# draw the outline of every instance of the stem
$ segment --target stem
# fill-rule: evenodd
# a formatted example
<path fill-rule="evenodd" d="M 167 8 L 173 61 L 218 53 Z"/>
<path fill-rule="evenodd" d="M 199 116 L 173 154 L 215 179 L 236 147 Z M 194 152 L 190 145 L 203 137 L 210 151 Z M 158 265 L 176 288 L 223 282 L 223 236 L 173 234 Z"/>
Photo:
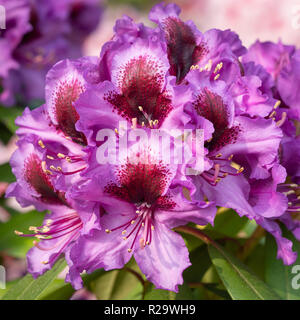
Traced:
<path fill-rule="evenodd" d="M 208 245 L 212 245 L 217 248 L 219 249 L 220 248 L 218 244 L 212 239 L 200 230 L 192 227 L 186 226 L 180 226 L 173 229 L 176 231 L 181 232 L 192 235 L 201 240 Z"/>
<path fill-rule="evenodd" d="M 143 287 L 142 298 L 142 300 L 144 300 L 146 291 L 146 283 L 145 281 L 139 273 L 132 269 L 128 267 L 126 267 L 123 269 L 129 272 L 137 278 L 141 283 Z"/>
<path fill-rule="evenodd" d="M 245 260 L 253 250 L 254 248 L 260 240 L 265 234 L 265 230 L 260 226 L 258 225 L 255 230 L 250 237 L 251 238 L 248 238 L 243 247 L 241 252 L 240 257 L 242 260 Z"/>

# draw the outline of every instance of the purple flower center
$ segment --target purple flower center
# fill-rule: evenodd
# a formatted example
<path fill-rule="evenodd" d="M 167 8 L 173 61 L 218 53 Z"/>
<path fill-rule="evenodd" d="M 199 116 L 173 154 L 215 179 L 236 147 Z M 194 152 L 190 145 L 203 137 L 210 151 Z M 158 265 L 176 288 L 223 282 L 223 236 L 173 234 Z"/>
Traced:
<path fill-rule="evenodd" d="M 217 151 L 228 144 L 235 143 L 239 132 L 239 126 L 228 128 L 228 114 L 227 107 L 224 102 L 221 96 L 214 93 L 205 88 L 202 93 L 198 95 L 196 99 L 193 103 L 194 107 L 198 114 L 213 123 L 215 131 L 214 132 L 211 141 L 206 143 L 205 147 L 207 147 L 209 151 Z"/>
<path fill-rule="evenodd" d="M 161 123 L 167 116 L 172 108 L 170 97 L 163 88 L 164 84 L 164 76 L 158 63 L 145 56 L 140 56 L 140 57 L 132 59 L 126 64 L 122 73 L 119 79 L 119 86 L 122 93 L 110 92 L 105 97 L 106 100 L 113 105 L 114 110 L 118 112 L 122 116 L 128 120 L 137 119 L 137 124 L 142 125 L 151 126 L 154 121 Z"/>
<path fill-rule="evenodd" d="M 47 174 L 43 169 L 42 162 L 39 157 L 35 154 L 31 154 L 25 161 L 24 172 L 24 176 L 26 181 L 40 196 L 39 200 L 45 203 L 51 204 L 55 204 L 59 205 L 66 204 L 65 194 L 54 190 L 54 188 Z"/>
<path fill-rule="evenodd" d="M 105 191 L 125 201 L 138 205 L 145 203 L 149 205 L 153 208 L 158 207 L 164 209 L 169 209 L 173 208 L 175 204 L 171 201 L 169 197 L 160 195 L 163 193 L 168 181 L 169 171 L 163 164 L 149 164 L 141 163 L 135 164 L 131 163 L 121 166 L 121 167 L 118 173 L 119 186 L 114 183 L 108 184 L 105 189 Z"/>
<path fill-rule="evenodd" d="M 79 116 L 74 107 L 73 104 L 79 97 L 83 90 L 82 84 L 76 79 L 69 82 L 65 81 L 61 83 L 56 91 L 55 100 L 54 99 L 55 109 L 55 114 L 58 127 L 66 136 L 71 137 L 73 141 L 80 144 L 85 145 L 87 144 L 86 138 L 83 133 L 77 131 L 75 127 L 76 122 L 79 120 Z"/>
<path fill-rule="evenodd" d="M 170 17 L 165 19 L 163 24 L 168 47 L 168 56 L 170 64 L 170 74 L 176 76 L 177 83 L 180 83 L 185 77 L 189 71 L 191 66 L 198 63 L 201 59 L 207 52 L 206 48 L 203 44 L 197 45 L 196 38 L 191 28 L 186 24 L 179 19 L 174 17 Z"/>
<path fill-rule="evenodd" d="M 112 183 L 106 186 L 105 191 L 110 194 L 125 201 L 132 203 L 136 206 L 136 215 L 123 224 L 111 230 L 107 229 L 106 233 L 122 229 L 122 234 L 126 241 L 131 235 L 135 235 L 133 241 L 127 252 L 131 252 L 138 236 L 141 232 L 140 244 L 141 248 L 150 243 L 152 238 L 154 215 L 156 209 L 161 209 L 168 210 L 173 209 L 176 205 L 169 196 L 166 195 L 162 196 L 168 180 L 169 171 L 163 164 L 145 164 L 141 163 L 135 164 L 127 163 L 126 165 L 122 166 L 118 174 L 119 185 Z"/>

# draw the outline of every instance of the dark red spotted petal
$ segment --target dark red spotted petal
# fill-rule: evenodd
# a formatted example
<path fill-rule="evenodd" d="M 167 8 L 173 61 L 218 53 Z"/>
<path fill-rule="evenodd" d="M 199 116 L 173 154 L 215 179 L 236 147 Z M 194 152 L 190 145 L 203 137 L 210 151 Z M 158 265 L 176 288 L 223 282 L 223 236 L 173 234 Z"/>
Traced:
<path fill-rule="evenodd" d="M 206 53 L 207 55 L 207 50 L 204 44 L 198 45 L 197 44 L 196 38 L 192 30 L 188 25 L 183 22 L 178 18 L 174 17 L 169 17 L 165 19 L 163 25 L 166 37 L 168 48 L 168 56 L 170 64 L 170 74 L 176 76 L 177 83 L 180 83 L 185 77 L 189 71 L 192 65 L 197 64 Z"/>
<path fill-rule="evenodd" d="M 63 204 L 67 204 L 63 193 L 55 191 L 49 177 L 44 171 L 42 167 L 42 163 L 39 157 L 35 154 L 31 154 L 26 160 L 24 170 L 24 176 L 26 181 L 40 196 L 39 198 L 42 202 L 50 204 L 56 204 L 60 205 Z"/>
<path fill-rule="evenodd" d="M 121 90 L 121 95 L 115 92 L 111 92 L 105 96 L 106 100 L 113 105 L 114 110 L 118 112 L 122 116 L 131 121 L 131 119 L 136 118 L 138 124 L 149 124 L 149 120 L 158 120 L 160 124 L 166 117 L 172 108 L 171 99 L 163 88 L 164 84 L 164 76 L 158 63 L 147 56 L 140 56 L 129 61 L 125 66 L 119 82 L 119 86 Z M 143 112 L 140 111 L 139 107 L 143 107 Z"/>
<path fill-rule="evenodd" d="M 85 136 L 80 132 L 76 131 L 75 125 L 79 118 L 79 116 L 74 107 L 73 104 L 78 98 L 81 93 L 83 92 L 83 88 L 80 82 L 76 79 L 69 82 L 65 81 L 61 83 L 56 91 L 56 94 L 54 102 L 55 106 L 55 114 L 56 120 L 58 124 L 58 128 L 67 136 L 71 137 L 73 141 L 81 144 L 86 145 L 87 143 Z"/>
<path fill-rule="evenodd" d="M 213 123 L 215 131 L 214 131 L 212 139 L 206 146 L 210 151 L 216 151 L 230 143 L 235 143 L 239 132 L 239 127 L 228 128 L 229 123 L 228 122 L 228 109 L 221 96 L 214 93 L 205 88 L 199 96 L 196 99 L 193 104 L 195 109 L 199 115 L 205 118 Z"/>
<path fill-rule="evenodd" d="M 168 181 L 169 175 L 169 171 L 163 164 L 145 164 L 141 163 L 135 164 L 128 163 L 122 166 L 118 173 L 119 186 L 114 183 L 109 184 L 105 189 L 106 192 L 116 197 L 134 204 L 138 204 L 145 203 L 150 204 L 152 208 L 157 207 L 165 209 L 172 209 L 175 205 L 168 196 L 162 196 L 163 193 Z"/>

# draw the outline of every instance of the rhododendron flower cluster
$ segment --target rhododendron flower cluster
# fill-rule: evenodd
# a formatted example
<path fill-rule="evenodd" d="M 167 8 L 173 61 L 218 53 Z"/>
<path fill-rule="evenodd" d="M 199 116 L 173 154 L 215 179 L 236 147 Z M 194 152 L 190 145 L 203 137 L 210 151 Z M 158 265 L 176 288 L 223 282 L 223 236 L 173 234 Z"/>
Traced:
<path fill-rule="evenodd" d="M 79 58 L 82 54 L 82 43 L 86 36 L 94 30 L 97 26 L 102 13 L 102 9 L 98 0 L 91 0 L 87 1 L 79 0 L 52 0 L 48 1 L 28 0 L 0 0 L 0 5 L 4 7 L 6 15 L 6 24 L 5 29 L 0 30 L 0 46 L 1 50 L 0 65 L 0 86 L 1 90 L 0 101 L 3 105 L 10 106 L 15 103 L 15 95 L 18 94 L 26 101 L 33 99 L 38 99 L 43 100 L 44 95 L 45 75 L 52 65 L 65 58 Z"/>
<path fill-rule="evenodd" d="M 179 7 L 173 4 L 153 6 L 148 18 L 158 26 L 151 28 L 135 22 L 126 15 L 116 22 L 112 39 L 103 46 L 99 57 L 83 57 L 76 60 L 63 60 L 54 65 L 46 77 L 45 104 L 31 111 L 28 107 L 17 120 L 18 149 L 11 158 L 12 170 L 18 180 L 7 189 L 7 196 L 16 198 L 22 206 L 34 205 L 38 210 L 48 210 L 43 225 L 31 227 L 29 232 L 15 231 L 20 236 L 34 238 L 34 245 L 27 255 L 29 272 L 36 278 L 52 267 L 63 253 L 68 263 L 69 271 L 66 279 L 77 289 L 82 287 L 81 273 L 103 268 L 107 270 L 122 268 L 133 256 L 144 275 L 158 288 L 176 291 L 183 282 L 182 272 L 190 266 L 189 253 L 184 241 L 174 228 L 191 222 L 200 226 L 213 225 L 218 206 L 234 209 L 238 215 L 249 218 L 273 235 L 277 243 L 278 257 L 287 265 L 293 264 L 297 257 L 290 240 L 283 237 L 281 227 L 283 223 L 300 241 L 300 142 L 299 137 L 300 105 L 300 50 L 280 43 L 257 42 L 248 49 L 243 46 L 237 34 L 232 31 L 212 29 L 202 33 L 192 21 L 181 21 Z M 143 131 L 147 136 L 154 130 L 168 133 L 175 129 L 179 132 L 167 147 L 159 148 L 157 143 L 132 140 L 128 142 L 128 150 L 114 149 L 119 153 L 118 162 L 100 162 L 98 149 L 108 144 L 99 138 L 100 130 L 112 130 L 116 141 L 123 137 L 121 122 L 133 130 Z M 178 154 L 178 141 L 188 144 L 191 155 L 199 157 L 195 146 L 190 145 L 182 130 L 203 130 L 203 140 L 200 166 L 198 161 L 174 161 L 174 154 Z M 170 154 L 170 162 L 160 155 Z"/>

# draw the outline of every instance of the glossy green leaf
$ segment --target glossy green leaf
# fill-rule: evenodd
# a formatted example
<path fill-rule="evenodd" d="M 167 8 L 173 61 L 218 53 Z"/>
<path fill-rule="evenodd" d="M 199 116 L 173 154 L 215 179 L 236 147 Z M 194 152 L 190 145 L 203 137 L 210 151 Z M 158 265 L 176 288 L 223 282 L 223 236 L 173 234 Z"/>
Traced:
<path fill-rule="evenodd" d="M 160 289 L 156 289 L 154 285 L 153 284 L 149 284 L 147 291 L 145 295 L 145 300 L 175 300 L 176 298 L 176 293 L 169 291 Z"/>
<path fill-rule="evenodd" d="M 230 209 L 229 209 L 217 215 L 214 221 L 214 225 L 215 226 L 211 227 L 209 225 L 208 230 L 212 230 L 216 232 L 218 232 L 224 235 L 229 237 L 233 237 L 236 236 L 239 231 L 246 225 L 249 220 L 245 217 L 240 217 L 234 210 Z"/>
<path fill-rule="evenodd" d="M 294 277 L 295 279 L 296 274 L 292 272 L 293 267 L 300 264 L 300 243 L 293 237 L 291 233 L 285 230 L 283 234 L 285 237 L 293 241 L 293 250 L 298 253 L 298 258 L 296 262 L 290 266 L 285 266 L 282 261 L 276 258 L 277 254 L 277 247 L 275 239 L 268 233 L 265 245 L 265 279 L 269 286 L 273 288 L 282 299 L 289 300 L 300 300 L 300 288 L 293 288 L 292 283 Z M 300 280 L 297 281 L 300 282 Z"/>
<path fill-rule="evenodd" d="M 115 270 L 103 273 L 103 274 L 90 284 L 91 291 L 96 295 L 99 300 L 126 300 L 130 298 L 142 299 L 143 286 L 139 279 L 125 268 L 121 270 Z M 139 269 L 133 259 L 126 265 L 136 272 L 140 273 Z"/>
<path fill-rule="evenodd" d="M 197 282 L 201 282 L 203 276 L 208 269 L 211 265 L 211 261 L 207 251 L 207 246 L 203 245 L 202 246 L 195 249 L 195 250 L 191 251 L 189 257 L 192 264 L 192 265 L 183 272 L 183 277 L 185 282 L 190 283 Z"/>
<path fill-rule="evenodd" d="M 48 287 L 57 277 L 64 269 L 66 267 L 66 263 L 64 259 L 60 259 L 53 267 L 52 269 L 48 271 L 37 279 L 33 279 L 33 277 L 29 274 L 19 280 L 16 284 L 11 287 L 8 291 L 2 298 L 2 300 L 37 300 Z"/>
<path fill-rule="evenodd" d="M 16 180 L 15 177 L 12 172 L 9 163 L 5 163 L 5 164 L 0 165 L 0 178 L 1 182 L 6 182 L 10 183 L 15 181 Z"/>
<path fill-rule="evenodd" d="M 17 107 L 13 107 L 9 108 L 10 109 L 4 107 L 0 107 L 0 118 L 2 123 L 13 133 L 16 131 L 17 127 L 15 124 L 15 118 L 22 114 L 23 110 L 23 109 Z"/>
<path fill-rule="evenodd" d="M 208 249 L 212 262 L 216 269 L 223 283 L 233 300 L 276 300 L 281 298 L 277 294 L 255 275 L 241 262 L 236 258 L 220 246 L 219 245 L 217 250 L 214 246 L 209 246 Z"/>

